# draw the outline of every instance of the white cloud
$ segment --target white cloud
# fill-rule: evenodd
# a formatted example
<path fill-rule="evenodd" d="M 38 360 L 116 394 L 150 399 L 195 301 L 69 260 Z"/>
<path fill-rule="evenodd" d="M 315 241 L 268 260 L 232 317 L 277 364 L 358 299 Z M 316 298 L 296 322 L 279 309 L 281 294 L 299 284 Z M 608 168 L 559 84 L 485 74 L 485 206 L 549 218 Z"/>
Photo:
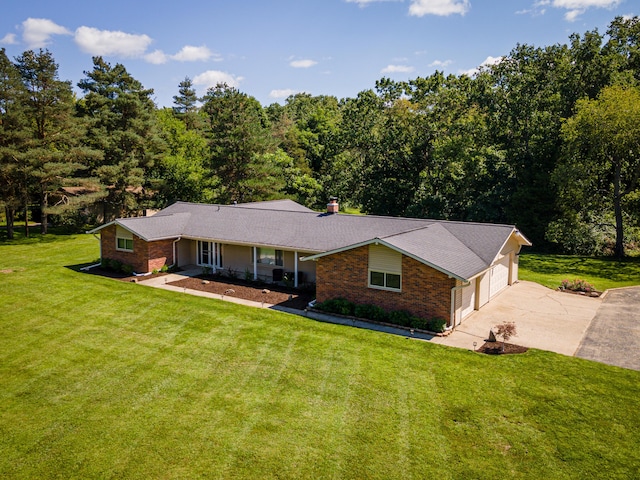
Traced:
<path fill-rule="evenodd" d="M 592 7 L 601 8 L 610 8 L 618 5 L 622 0 L 553 0 L 552 5 L 557 8 L 576 9 L 584 9 Z"/>
<path fill-rule="evenodd" d="M 119 31 L 100 30 L 90 27 L 82 26 L 77 29 L 75 33 L 75 43 L 85 52 L 94 55 L 108 56 L 111 55 L 119 55 L 125 57 L 138 57 L 143 55 L 153 39 L 146 35 L 140 35 L 130 34 Z"/>
<path fill-rule="evenodd" d="M 448 66 L 453 62 L 450 60 L 443 61 L 437 60 L 436 60 L 427 66 L 432 67 L 441 67 L 443 68 Z"/>
<path fill-rule="evenodd" d="M 414 67 L 409 66 L 405 65 L 388 65 L 388 66 L 382 69 L 380 73 L 410 73 L 414 71 Z"/>
<path fill-rule="evenodd" d="M 500 63 L 505 57 L 499 56 L 501 57 L 496 57 L 488 56 L 478 67 L 474 68 L 464 71 L 460 71 L 459 73 L 464 75 L 471 76 L 470 77 L 475 75 L 484 67 L 486 67 Z"/>
<path fill-rule="evenodd" d="M 572 22 L 576 20 L 578 16 L 579 16 L 585 12 L 585 10 L 583 9 L 579 9 L 575 10 L 571 10 L 566 13 L 565 14 L 565 20 Z"/>
<path fill-rule="evenodd" d="M 0 40 L 0 44 L 4 44 L 11 45 L 17 44 L 16 35 L 17 34 L 9 33 L 6 35 L 1 39 Z"/>
<path fill-rule="evenodd" d="M 268 97 L 276 99 L 287 98 L 292 95 L 294 95 L 301 92 L 291 89 L 275 89 L 270 92 Z"/>
<path fill-rule="evenodd" d="M 167 62 L 169 57 L 161 50 L 156 50 L 143 56 L 148 63 L 159 65 Z"/>
<path fill-rule="evenodd" d="M 47 46 L 50 42 L 52 35 L 71 35 L 70 31 L 64 27 L 59 25 L 48 19 L 34 18 L 29 18 L 22 23 L 23 29 L 23 39 L 29 49 L 43 48 Z"/>
<path fill-rule="evenodd" d="M 568 10 L 567 11 L 564 16 L 566 21 L 573 22 L 589 8 L 601 8 L 610 9 L 617 6 L 622 3 L 622 0 L 538 0 L 533 4 L 533 8 L 530 10 L 523 10 L 516 13 L 530 13 L 533 15 L 543 15 L 547 10 L 543 7 L 551 6 L 555 8 Z"/>
<path fill-rule="evenodd" d="M 143 56 L 147 62 L 154 64 L 164 64 L 170 60 L 174 60 L 183 62 L 192 61 L 205 61 L 213 57 L 215 61 L 220 61 L 222 60 L 220 56 L 213 53 L 205 46 L 200 47 L 188 46 L 184 46 L 177 54 L 169 55 L 161 50 L 156 50 Z"/>
<path fill-rule="evenodd" d="M 185 62 L 192 61 L 205 61 L 209 59 L 213 56 L 213 52 L 209 48 L 205 46 L 199 46 L 201 47 L 187 45 L 182 48 L 177 54 L 170 56 L 174 60 Z"/>
<path fill-rule="evenodd" d="M 355 3 L 361 7 L 364 7 L 372 3 L 386 2 L 395 1 L 404 1 L 402 0 L 346 0 L 347 3 Z"/>
<path fill-rule="evenodd" d="M 411 0 L 411 4 L 409 8 L 409 15 L 421 17 L 429 14 L 433 15 L 444 16 L 455 14 L 463 15 L 468 12 L 470 8 L 470 4 L 469 0 Z"/>
<path fill-rule="evenodd" d="M 309 68 L 317 64 L 318 62 L 313 60 L 307 59 L 303 59 L 305 60 L 295 60 L 290 62 L 289 65 L 294 68 Z"/>
<path fill-rule="evenodd" d="M 197 75 L 193 80 L 194 85 L 200 85 L 206 88 L 216 87 L 216 85 L 226 83 L 229 87 L 237 88 L 242 80 L 244 80 L 243 77 L 233 75 L 225 72 L 213 70 L 210 70 Z"/>

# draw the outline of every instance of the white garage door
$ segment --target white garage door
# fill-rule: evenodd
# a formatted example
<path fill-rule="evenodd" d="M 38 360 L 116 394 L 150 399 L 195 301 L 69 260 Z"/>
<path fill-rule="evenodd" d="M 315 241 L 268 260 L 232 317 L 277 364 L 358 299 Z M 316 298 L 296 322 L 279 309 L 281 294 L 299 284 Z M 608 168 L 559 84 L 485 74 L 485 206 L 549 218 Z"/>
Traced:
<path fill-rule="evenodd" d="M 490 296 L 491 298 L 508 286 L 509 274 L 509 256 L 505 256 L 500 260 L 494 266 L 491 271 L 490 286 Z"/>
<path fill-rule="evenodd" d="M 464 318 L 473 312 L 475 307 L 476 279 L 473 279 L 469 286 L 462 288 L 462 302 L 461 317 Z"/>

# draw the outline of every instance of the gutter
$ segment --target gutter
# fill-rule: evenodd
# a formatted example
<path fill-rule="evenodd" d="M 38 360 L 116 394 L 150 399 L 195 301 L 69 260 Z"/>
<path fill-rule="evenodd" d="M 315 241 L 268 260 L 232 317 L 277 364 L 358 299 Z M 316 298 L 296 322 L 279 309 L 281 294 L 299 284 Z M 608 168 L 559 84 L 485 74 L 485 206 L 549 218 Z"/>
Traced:
<path fill-rule="evenodd" d="M 471 285 L 471 281 L 465 281 L 463 284 L 455 286 L 451 288 L 451 300 L 450 321 L 450 325 L 445 329 L 450 330 L 455 329 L 455 315 L 456 311 L 455 304 L 455 295 L 456 291 Z"/>

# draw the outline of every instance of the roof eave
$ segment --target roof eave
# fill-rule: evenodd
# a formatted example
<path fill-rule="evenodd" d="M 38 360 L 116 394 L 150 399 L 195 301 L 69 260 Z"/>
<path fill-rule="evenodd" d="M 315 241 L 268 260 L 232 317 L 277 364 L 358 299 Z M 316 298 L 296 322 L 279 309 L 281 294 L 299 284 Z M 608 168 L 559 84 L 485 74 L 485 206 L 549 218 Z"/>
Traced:
<path fill-rule="evenodd" d="M 432 268 L 460 281 L 468 281 L 468 279 L 447 270 L 424 259 L 393 245 L 378 237 L 355 244 L 338 248 L 318 254 L 306 257 L 302 257 L 300 261 L 315 260 L 319 258 L 343 252 L 372 244 L 381 244 L 387 247 Z"/>

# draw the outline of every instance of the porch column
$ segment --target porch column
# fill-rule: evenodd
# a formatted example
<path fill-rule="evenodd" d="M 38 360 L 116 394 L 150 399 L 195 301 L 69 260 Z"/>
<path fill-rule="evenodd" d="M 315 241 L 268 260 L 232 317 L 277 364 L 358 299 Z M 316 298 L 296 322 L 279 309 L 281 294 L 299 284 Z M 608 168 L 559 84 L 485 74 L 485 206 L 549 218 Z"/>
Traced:
<path fill-rule="evenodd" d="M 258 279 L 257 264 L 257 247 L 254 246 L 253 249 L 253 279 L 256 280 Z"/>
<path fill-rule="evenodd" d="M 294 250 L 294 287 L 298 289 L 298 252 Z"/>

